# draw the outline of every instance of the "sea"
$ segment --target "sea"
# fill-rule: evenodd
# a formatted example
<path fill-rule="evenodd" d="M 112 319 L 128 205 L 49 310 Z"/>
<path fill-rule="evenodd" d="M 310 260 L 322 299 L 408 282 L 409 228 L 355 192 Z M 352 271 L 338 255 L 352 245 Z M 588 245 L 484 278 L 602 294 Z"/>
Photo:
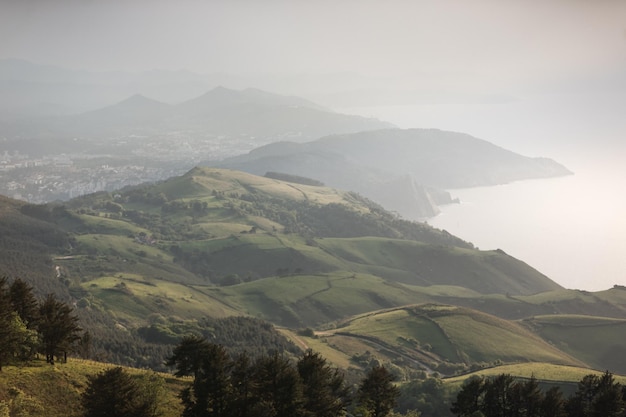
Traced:
<path fill-rule="evenodd" d="M 566 166 L 574 174 L 558 178 L 527 180 L 494 186 L 447 190 L 461 203 L 443 206 L 439 215 L 426 221 L 430 224 L 469 241 L 482 250 L 500 249 L 534 267 L 564 287 L 592 291 L 604 290 L 617 285 L 626 285 L 626 95 L 602 94 L 553 95 L 527 98 L 508 102 L 476 103 L 420 104 L 394 106 L 341 108 L 342 112 L 377 118 L 391 122 L 401 128 L 436 128 L 467 133 L 524 155 L 549 157 Z"/>

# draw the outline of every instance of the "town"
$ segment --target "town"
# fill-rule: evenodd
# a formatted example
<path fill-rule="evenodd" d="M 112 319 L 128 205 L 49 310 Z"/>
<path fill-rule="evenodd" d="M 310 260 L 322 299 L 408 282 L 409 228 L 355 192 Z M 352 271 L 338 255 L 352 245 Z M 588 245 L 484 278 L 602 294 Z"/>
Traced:
<path fill-rule="evenodd" d="M 3 151 L 0 155 L 0 194 L 37 204 L 74 198 L 78 196 L 100 191 L 110 191 L 137 184 L 159 181 L 182 174 L 203 161 L 218 160 L 247 152 L 261 144 L 255 137 L 245 135 L 234 137 L 192 132 L 170 132 L 151 136 L 131 135 L 102 140 L 107 146 L 94 152 L 94 150 L 36 156 L 17 151 Z"/>

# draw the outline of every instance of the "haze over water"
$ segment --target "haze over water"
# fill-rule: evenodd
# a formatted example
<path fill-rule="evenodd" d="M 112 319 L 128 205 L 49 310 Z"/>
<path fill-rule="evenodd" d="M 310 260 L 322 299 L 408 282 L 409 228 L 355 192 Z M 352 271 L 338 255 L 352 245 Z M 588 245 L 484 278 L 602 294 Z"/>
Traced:
<path fill-rule="evenodd" d="M 450 190 L 453 196 L 460 198 L 461 204 L 442 207 L 442 213 L 427 222 L 438 228 L 445 229 L 483 249 L 500 249 L 528 263 L 565 287 L 596 291 L 626 283 L 626 148 L 618 143 L 626 137 L 626 124 L 623 118 L 626 108 L 623 96 L 603 95 L 581 102 L 582 96 L 544 96 L 511 103 L 418 105 L 348 109 L 354 113 L 379 117 L 392 122 L 403 128 L 416 127 L 430 127 L 464 132 L 525 155 L 551 157 L 573 171 L 574 175 L 552 179 L 532 180 L 497 186 Z"/>

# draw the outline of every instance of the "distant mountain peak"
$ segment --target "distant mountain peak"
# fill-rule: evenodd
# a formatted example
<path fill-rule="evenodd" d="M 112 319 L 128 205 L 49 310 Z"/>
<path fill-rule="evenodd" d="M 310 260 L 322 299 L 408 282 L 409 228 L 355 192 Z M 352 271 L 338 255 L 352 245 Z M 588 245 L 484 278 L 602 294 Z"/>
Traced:
<path fill-rule="evenodd" d="M 135 94 L 113 105 L 79 115 L 80 119 L 84 122 L 113 125 L 133 123 L 139 120 L 151 120 L 156 118 L 163 114 L 172 106 L 168 104 L 152 99 L 140 94 Z"/>
<path fill-rule="evenodd" d="M 138 100 L 153 100 L 139 93 L 136 93 L 125 100 L 123 101 Z"/>
<path fill-rule="evenodd" d="M 220 86 L 215 87 L 202 95 L 199 97 L 214 96 L 241 96 L 240 91 L 233 89 L 228 88 L 220 85 Z"/>
<path fill-rule="evenodd" d="M 107 113 L 115 113 L 121 111 L 126 112 L 130 111 L 137 112 L 148 113 L 162 110 L 171 107 L 171 105 L 152 99 L 141 94 L 135 94 L 122 101 L 110 106 L 105 107 L 101 109 L 90 112 L 87 114 L 100 113 L 100 112 Z"/>
<path fill-rule="evenodd" d="M 114 105 L 117 106 L 126 104 L 139 105 L 144 105 L 146 104 L 151 105 L 168 106 L 167 104 L 153 99 L 145 96 L 141 94 L 137 93 Z"/>
<path fill-rule="evenodd" d="M 282 95 L 268 92 L 257 88 L 248 88 L 241 90 L 236 90 L 220 86 L 218 86 L 200 96 L 180 104 L 179 106 L 184 109 L 190 109 L 194 108 L 201 111 L 213 110 L 226 107 L 238 105 L 274 106 L 295 107 L 304 107 L 328 112 L 332 112 L 331 110 L 305 99 L 295 96 Z"/>

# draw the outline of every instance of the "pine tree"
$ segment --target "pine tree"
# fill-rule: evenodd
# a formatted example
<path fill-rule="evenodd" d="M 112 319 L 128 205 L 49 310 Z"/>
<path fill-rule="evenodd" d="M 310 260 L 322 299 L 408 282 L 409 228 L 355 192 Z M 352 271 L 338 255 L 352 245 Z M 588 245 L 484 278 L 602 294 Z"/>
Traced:
<path fill-rule="evenodd" d="M 501 374 L 492 379 L 488 380 L 485 385 L 484 403 L 483 410 L 481 410 L 487 417 L 510 417 L 513 413 L 514 408 L 516 407 L 515 400 L 513 393 L 514 378 L 509 374 Z"/>
<path fill-rule="evenodd" d="M 358 393 L 358 403 L 368 411 L 370 417 L 386 417 L 395 406 L 400 393 L 398 388 L 393 384 L 394 376 L 383 366 L 376 366 L 370 370 L 359 386 Z"/>
<path fill-rule="evenodd" d="M 36 331 L 27 328 L 25 324 L 15 311 L 10 312 L 8 320 L 4 321 L 2 332 L 4 335 L 2 342 L 2 346 L 0 349 L 0 372 L 2 369 L 2 365 L 16 360 L 23 361 L 30 359 L 31 353 L 36 347 L 38 343 L 38 339 Z"/>
<path fill-rule="evenodd" d="M 613 375 L 607 370 L 598 380 L 598 383 L 592 405 L 592 417 L 619 417 L 623 415 L 625 408 L 625 404 L 622 395 L 622 387 L 620 383 L 615 382 Z"/>
<path fill-rule="evenodd" d="M 513 406 L 511 417 L 540 417 L 541 407 L 544 396 L 539 387 L 537 379 L 533 376 L 530 379 L 524 382 L 515 382 L 512 388 L 513 396 L 512 400 Z"/>
<path fill-rule="evenodd" d="M 232 366 L 232 362 L 223 346 L 212 344 L 197 336 L 191 336 L 185 338 L 174 350 L 173 356 L 168 359 L 167 364 L 171 366 L 175 365 L 177 369 L 176 376 L 193 375 L 194 379 L 191 386 L 181 391 L 181 399 L 184 406 L 183 417 L 199 417 L 212 416 L 217 417 L 228 416 L 232 398 L 231 393 L 230 370 Z"/>
<path fill-rule="evenodd" d="M 262 358 L 255 364 L 255 379 L 257 382 L 256 396 L 258 401 L 255 405 L 255 415 L 270 415 L 274 417 L 299 417 L 304 416 L 302 385 L 298 372 L 288 359 L 282 355 L 276 353 L 270 356 Z"/>
<path fill-rule="evenodd" d="M 153 405 L 142 394 L 141 388 L 137 382 L 125 371 L 120 367 L 116 367 L 105 371 L 95 376 L 88 376 L 88 385 L 81 398 L 82 405 L 85 411 L 84 417 L 154 417 L 155 414 Z"/>
<path fill-rule="evenodd" d="M 72 314 L 72 309 L 66 304 L 56 299 L 55 295 L 49 294 L 41 304 L 39 312 L 40 318 L 38 329 L 42 339 L 43 352 L 46 356 L 46 363 L 54 364 L 54 356 L 62 353 L 66 354 L 71 350 L 73 343 L 80 339 L 79 333 L 81 330 L 78 324 L 78 318 Z"/>
<path fill-rule="evenodd" d="M 305 399 L 304 408 L 317 417 L 336 417 L 344 415 L 348 397 L 348 390 L 344 383 L 344 378 L 337 368 L 331 368 L 320 354 L 308 350 L 298 362 L 297 365 L 298 372 L 302 380 Z"/>
<path fill-rule="evenodd" d="M 257 417 L 252 412 L 254 404 L 256 400 L 254 394 L 257 389 L 258 384 L 254 377 L 254 370 L 253 365 L 248 355 L 245 351 L 235 359 L 231 372 L 231 383 L 233 388 L 231 406 L 231 415 L 234 417 Z"/>
<path fill-rule="evenodd" d="M 607 371 L 601 376 L 590 374 L 585 376 L 579 381 L 577 390 L 567 401 L 565 407 L 569 417 L 620 417 L 624 415 L 625 405 L 623 395 L 623 387 L 615 381 L 613 375 Z"/>
<path fill-rule="evenodd" d="M 541 415 L 544 417 L 566 417 L 567 415 L 565 411 L 565 401 L 563 397 L 563 394 L 559 387 L 552 387 L 546 392 L 542 401 L 541 408 Z"/>
<path fill-rule="evenodd" d="M 20 317 L 25 323 L 29 329 L 34 329 L 37 327 L 39 315 L 39 305 L 33 293 L 33 287 L 19 278 L 16 278 L 9 288 L 9 294 L 13 310 L 17 312 Z"/>
<path fill-rule="evenodd" d="M 167 358 L 166 365 L 171 367 L 175 365 L 176 369 L 175 375 L 180 377 L 183 376 L 192 376 L 196 377 L 200 369 L 200 367 L 204 357 L 208 354 L 210 347 L 210 343 L 200 336 L 192 335 L 190 336 L 185 336 L 175 348 L 171 357 Z"/>
<path fill-rule="evenodd" d="M 2 366 L 13 356 L 12 345 L 15 338 L 13 323 L 14 315 L 11 304 L 7 284 L 8 279 L 5 277 L 0 277 L 0 371 L 2 370 Z"/>
<path fill-rule="evenodd" d="M 474 413 L 482 409 L 482 401 L 485 389 L 485 382 L 483 378 L 478 376 L 474 376 L 466 380 L 452 405 L 451 411 L 458 417 L 469 417 Z"/>
<path fill-rule="evenodd" d="M 566 408 L 568 416 L 573 417 L 591 417 L 592 415 L 593 403 L 597 387 L 600 379 L 594 374 L 588 374 L 581 379 L 578 383 L 577 390 L 566 402 Z"/>

